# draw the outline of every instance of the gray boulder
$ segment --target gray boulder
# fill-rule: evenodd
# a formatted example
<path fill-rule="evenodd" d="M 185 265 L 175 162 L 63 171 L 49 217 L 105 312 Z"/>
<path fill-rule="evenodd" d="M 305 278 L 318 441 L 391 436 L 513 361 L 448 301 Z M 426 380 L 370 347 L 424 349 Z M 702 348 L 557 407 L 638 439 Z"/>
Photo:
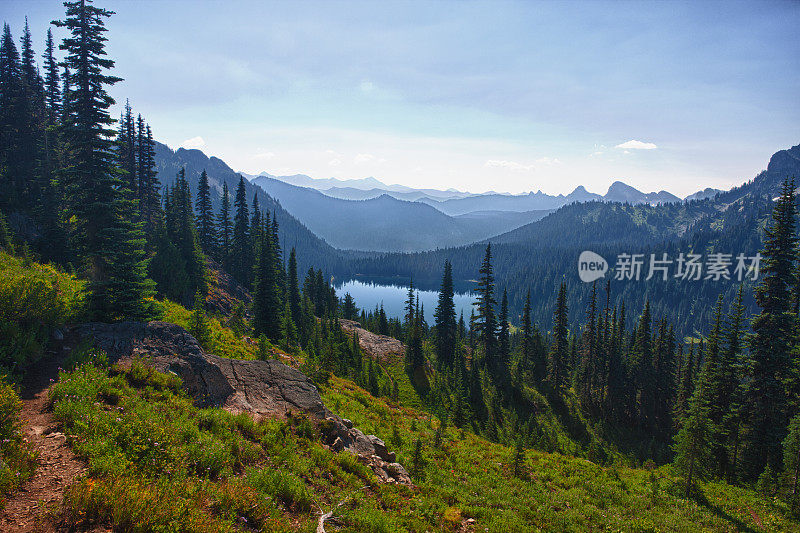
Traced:
<path fill-rule="evenodd" d="M 310 379 L 299 371 L 276 360 L 247 361 L 224 358 L 205 352 L 196 339 L 181 327 L 167 322 L 154 322 L 88 323 L 76 327 L 73 332 L 81 339 L 91 339 L 94 346 L 105 351 L 111 363 L 129 364 L 134 358 L 139 358 L 158 371 L 173 373 L 181 378 L 184 387 L 199 407 L 220 407 L 232 412 L 243 412 L 259 417 L 281 417 L 298 414 L 307 415 L 323 424 L 326 443 L 336 452 L 345 450 L 356 455 L 373 469 L 381 482 L 412 484 L 402 466 L 398 471 L 395 454 L 388 451 L 383 441 L 374 435 L 365 435 L 348 420 L 331 413 L 324 405 L 316 387 Z"/>

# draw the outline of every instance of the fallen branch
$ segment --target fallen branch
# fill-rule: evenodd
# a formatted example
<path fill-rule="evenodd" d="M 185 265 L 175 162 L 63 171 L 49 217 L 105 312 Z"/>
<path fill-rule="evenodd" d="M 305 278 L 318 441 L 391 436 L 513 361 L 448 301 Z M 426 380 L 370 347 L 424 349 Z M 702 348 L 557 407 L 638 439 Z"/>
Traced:
<path fill-rule="evenodd" d="M 318 505 L 320 512 L 321 516 L 320 516 L 316 530 L 316 533 L 326 533 L 324 526 L 325 522 L 334 516 L 335 511 L 343 505 L 358 492 L 368 487 L 365 486 L 352 493 L 346 498 L 341 501 L 330 511 L 326 513 L 323 512 L 322 507 Z"/>

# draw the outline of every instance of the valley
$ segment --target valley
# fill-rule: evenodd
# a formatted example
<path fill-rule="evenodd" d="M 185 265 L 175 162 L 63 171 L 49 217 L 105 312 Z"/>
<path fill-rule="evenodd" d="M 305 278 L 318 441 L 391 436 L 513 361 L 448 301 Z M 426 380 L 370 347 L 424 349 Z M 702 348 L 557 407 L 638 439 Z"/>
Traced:
<path fill-rule="evenodd" d="M 5 5 L 0 50 L 0 528 L 3 532 L 366 533 L 800 531 L 800 170 L 791 64 L 795 43 L 785 38 L 800 13 L 792 4 L 728 5 L 724 17 L 704 4 L 528 3 L 402 3 L 157 2 L 136 10 L 132 4 L 71 0 Z"/>

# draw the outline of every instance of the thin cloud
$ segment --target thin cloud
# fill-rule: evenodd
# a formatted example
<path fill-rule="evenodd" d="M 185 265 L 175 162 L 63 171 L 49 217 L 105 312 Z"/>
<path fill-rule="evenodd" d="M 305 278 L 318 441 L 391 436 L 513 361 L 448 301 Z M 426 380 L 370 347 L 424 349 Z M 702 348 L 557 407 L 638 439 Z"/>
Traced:
<path fill-rule="evenodd" d="M 186 140 L 181 143 L 180 147 L 187 149 L 198 149 L 204 147 L 206 143 L 201 136 L 197 136 Z"/>
<path fill-rule="evenodd" d="M 534 170 L 534 165 L 526 165 L 516 162 L 512 161 L 500 160 L 487 160 L 484 167 L 504 168 L 508 170 L 515 171 L 519 171 L 528 172 Z"/>
<path fill-rule="evenodd" d="M 273 152 L 261 152 L 263 153 L 258 153 L 253 156 L 254 158 L 261 159 L 270 159 L 276 156 Z"/>
<path fill-rule="evenodd" d="M 637 140 L 631 140 L 614 147 L 618 149 L 629 150 L 652 150 L 657 149 L 657 145 L 653 143 L 648 142 L 644 142 Z"/>
<path fill-rule="evenodd" d="M 380 158 L 372 154 L 368 153 L 359 153 L 353 158 L 354 164 L 376 163 L 381 164 L 386 163 L 387 160 L 384 158 Z"/>
<path fill-rule="evenodd" d="M 367 154 L 360 154 L 362 153 L 355 155 L 354 162 L 357 164 L 362 163 L 366 163 L 372 161 L 376 159 L 374 155 L 366 153 Z"/>

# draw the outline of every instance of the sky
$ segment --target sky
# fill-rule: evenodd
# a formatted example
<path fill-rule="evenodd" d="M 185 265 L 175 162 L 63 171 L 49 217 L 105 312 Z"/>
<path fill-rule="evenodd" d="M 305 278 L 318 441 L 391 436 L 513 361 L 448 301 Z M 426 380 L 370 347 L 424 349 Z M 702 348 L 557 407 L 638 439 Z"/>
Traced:
<path fill-rule="evenodd" d="M 155 137 L 170 146 L 198 148 L 222 159 L 237 171 L 283 175 L 300 173 L 320 178 L 374 178 L 407 186 L 482 191 L 567 193 L 579 185 L 601 194 L 617 179 L 647 192 L 665 189 L 681 197 L 706 187 L 729 188 L 755 176 L 777 151 L 800 143 L 800 2 L 557 2 L 281 1 L 149 1 L 96 3 L 117 12 L 108 22 L 108 52 L 122 81 L 110 90 L 119 103 L 128 99 L 153 127 Z M 40 54 L 49 22 L 64 15 L 60 1 L 3 0 L 0 13 L 18 38 L 27 15 Z"/>

